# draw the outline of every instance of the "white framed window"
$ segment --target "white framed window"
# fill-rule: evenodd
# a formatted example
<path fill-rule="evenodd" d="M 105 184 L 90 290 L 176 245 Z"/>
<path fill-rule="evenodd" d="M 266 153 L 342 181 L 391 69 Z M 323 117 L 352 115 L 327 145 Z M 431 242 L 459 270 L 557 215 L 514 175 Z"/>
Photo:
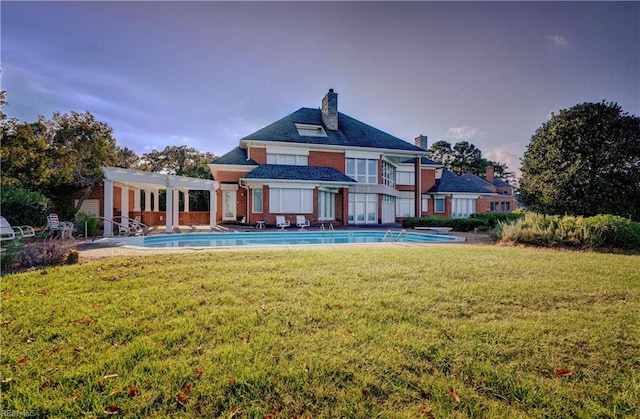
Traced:
<path fill-rule="evenodd" d="M 415 213 L 415 199 L 411 198 L 396 198 L 396 217 L 413 217 Z"/>
<path fill-rule="evenodd" d="M 269 193 L 269 209 L 271 213 L 297 213 L 302 214 L 309 213 L 313 213 L 313 189 L 277 188 L 270 188 Z"/>
<path fill-rule="evenodd" d="M 304 155 L 285 154 L 267 153 L 267 164 L 287 165 L 306 166 L 308 165 L 308 156 Z"/>
<path fill-rule="evenodd" d="M 349 224 L 377 224 L 378 194 L 349 193 Z"/>
<path fill-rule="evenodd" d="M 403 168 L 398 168 L 396 172 L 396 183 L 400 185 L 415 185 L 415 169 Z"/>
<path fill-rule="evenodd" d="M 452 198 L 452 204 L 451 214 L 452 218 L 467 218 L 472 214 L 476 212 L 476 200 L 472 198 Z"/>
<path fill-rule="evenodd" d="M 378 184 L 378 161 L 374 159 L 352 158 L 346 158 L 346 174 L 360 183 L 374 184 Z"/>
<path fill-rule="evenodd" d="M 429 195 L 423 194 L 422 197 L 422 212 L 428 212 L 429 210 Z"/>
<path fill-rule="evenodd" d="M 327 221 L 335 219 L 335 193 L 330 192 L 326 191 L 318 191 L 318 217 L 319 221 Z"/>
<path fill-rule="evenodd" d="M 444 213 L 445 211 L 445 198 L 443 197 L 436 197 L 434 200 L 434 213 Z"/>
<path fill-rule="evenodd" d="M 252 189 L 252 212 L 255 213 L 262 213 L 263 211 L 263 190 L 264 189 L 261 188 L 257 189 Z"/>
<path fill-rule="evenodd" d="M 382 181 L 384 185 L 395 189 L 396 181 L 396 168 L 391 164 L 383 159 L 382 164 Z"/>

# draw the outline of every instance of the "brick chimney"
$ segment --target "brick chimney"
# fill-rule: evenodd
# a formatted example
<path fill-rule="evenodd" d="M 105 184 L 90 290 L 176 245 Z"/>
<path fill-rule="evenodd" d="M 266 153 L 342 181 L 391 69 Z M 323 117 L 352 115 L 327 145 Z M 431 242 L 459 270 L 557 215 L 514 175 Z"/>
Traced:
<path fill-rule="evenodd" d="M 419 136 L 415 138 L 415 145 L 425 150 L 428 150 L 428 136 L 427 136 L 420 134 Z"/>
<path fill-rule="evenodd" d="M 333 89 L 329 89 L 329 91 L 322 100 L 322 120 L 326 128 L 331 131 L 338 131 L 338 112 L 337 93 L 335 93 Z"/>
<path fill-rule="evenodd" d="M 486 179 L 488 182 L 493 184 L 494 180 L 494 166 L 492 165 L 486 167 Z"/>

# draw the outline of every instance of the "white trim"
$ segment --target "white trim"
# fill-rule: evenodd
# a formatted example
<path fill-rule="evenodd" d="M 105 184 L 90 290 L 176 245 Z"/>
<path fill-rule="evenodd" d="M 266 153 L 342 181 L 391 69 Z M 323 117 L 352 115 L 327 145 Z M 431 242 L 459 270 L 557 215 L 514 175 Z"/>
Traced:
<path fill-rule="evenodd" d="M 381 155 L 394 156 L 401 158 L 407 157 L 409 158 L 422 157 L 426 155 L 426 151 L 416 151 L 380 148 L 366 147 L 344 146 L 317 144 L 294 143 L 271 141 L 264 141 L 240 140 L 240 146 L 245 145 L 255 147 L 261 146 L 266 147 L 268 143 L 271 146 L 277 146 L 280 144 L 285 147 L 298 147 L 310 149 L 329 149 L 329 151 L 339 152 L 340 151 L 358 153 L 371 153 L 377 155 L 379 159 Z M 407 144 L 412 145 L 408 141 Z"/>
<path fill-rule="evenodd" d="M 237 184 L 232 184 L 224 183 L 220 185 L 220 190 L 225 191 L 235 191 L 239 190 L 239 185 Z"/>
<path fill-rule="evenodd" d="M 345 150 L 345 158 L 368 159 L 375 160 L 379 160 L 381 157 L 381 153 L 372 151 L 365 151 L 357 150 L 359 151 L 349 150 Z"/>
<path fill-rule="evenodd" d="M 286 146 L 288 147 L 280 146 L 270 146 L 270 145 L 266 147 L 266 154 L 279 154 L 298 155 L 307 156 L 309 155 L 309 151 L 308 147 L 294 147 Z"/>

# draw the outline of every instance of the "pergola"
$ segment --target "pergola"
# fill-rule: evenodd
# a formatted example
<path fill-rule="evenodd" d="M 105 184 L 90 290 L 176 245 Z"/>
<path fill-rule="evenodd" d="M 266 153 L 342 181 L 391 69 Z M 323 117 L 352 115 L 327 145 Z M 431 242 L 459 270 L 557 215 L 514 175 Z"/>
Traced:
<path fill-rule="evenodd" d="M 121 187 L 122 217 L 129 217 L 129 190 L 134 189 L 134 211 L 140 211 L 142 190 L 145 194 L 145 204 L 149 211 L 151 201 L 150 196 L 152 192 L 154 196 L 154 208 L 157 212 L 159 205 L 159 190 L 166 189 L 166 205 L 165 216 L 167 233 L 172 233 L 174 228 L 179 226 L 179 193 L 183 192 L 187 198 L 189 190 L 204 190 L 210 192 L 210 227 L 214 228 L 216 224 L 216 191 L 219 187 L 218 182 L 211 180 L 172 175 L 106 166 L 103 170 L 104 176 L 104 212 L 105 224 L 105 236 L 113 235 L 110 223 L 113 218 L 114 200 L 114 185 Z M 189 200 L 185 199 L 185 211 L 188 211 Z"/>

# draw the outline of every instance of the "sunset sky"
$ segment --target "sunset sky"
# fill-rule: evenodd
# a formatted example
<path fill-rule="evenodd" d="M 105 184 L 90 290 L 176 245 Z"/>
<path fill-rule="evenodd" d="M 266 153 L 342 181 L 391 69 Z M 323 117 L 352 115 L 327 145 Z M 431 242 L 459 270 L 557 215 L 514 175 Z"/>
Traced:
<path fill-rule="evenodd" d="M 237 145 L 240 138 L 302 107 L 318 107 L 329 87 L 338 92 L 339 111 L 408 141 L 420 134 L 429 135 L 429 144 L 439 140 L 472 142 L 483 151 L 484 156 L 516 168 L 530 138 L 551 113 L 584 102 L 614 101 L 630 114 L 640 115 L 640 2 L 105 2 L 2 2 L 1 7 L 1 88 L 7 91 L 6 115 L 33 122 L 40 115 L 50 118 L 54 112 L 89 111 L 112 127 L 118 144 L 141 154 L 170 145 L 183 145 L 222 155 Z"/>

